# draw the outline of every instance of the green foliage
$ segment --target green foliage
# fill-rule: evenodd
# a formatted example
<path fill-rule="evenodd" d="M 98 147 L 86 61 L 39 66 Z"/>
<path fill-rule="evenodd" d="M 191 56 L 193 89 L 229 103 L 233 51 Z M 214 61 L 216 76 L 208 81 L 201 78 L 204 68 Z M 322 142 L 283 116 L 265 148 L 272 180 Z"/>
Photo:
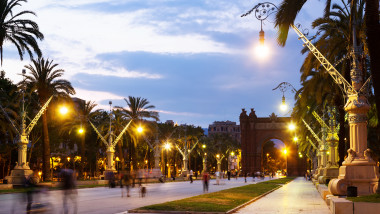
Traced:
<path fill-rule="evenodd" d="M 32 50 L 36 53 L 38 57 L 42 56 L 41 50 L 40 50 L 38 45 L 37 40 L 42 40 L 44 37 L 40 31 L 37 23 L 31 20 L 20 17 L 31 16 L 29 15 L 35 16 L 35 13 L 27 10 L 21 11 L 16 6 L 21 6 L 22 2 L 27 2 L 27 0 L 2 0 L 0 3 L 0 12 L 1 16 L 0 21 L 0 45 L 1 65 L 3 61 L 3 52 L 4 42 L 7 41 L 11 42 L 17 49 L 21 60 L 23 59 L 23 55 L 27 52 L 32 60 L 33 56 Z"/>
<path fill-rule="evenodd" d="M 376 203 L 380 203 L 380 194 L 374 194 L 366 196 L 352 197 L 347 197 L 347 199 L 353 202 L 363 202 Z"/>

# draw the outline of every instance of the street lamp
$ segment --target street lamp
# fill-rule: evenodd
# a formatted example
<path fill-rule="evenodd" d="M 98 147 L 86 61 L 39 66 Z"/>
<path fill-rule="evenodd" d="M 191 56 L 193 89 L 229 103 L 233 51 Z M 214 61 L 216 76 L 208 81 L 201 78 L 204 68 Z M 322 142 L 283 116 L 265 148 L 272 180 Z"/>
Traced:
<path fill-rule="evenodd" d="M 286 176 L 288 173 L 288 169 L 287 156 L 287 150 L 288 149 L 284 148 L 283 152 L 285 156 L 286 160 Z"/>
<path fill-rule="evenodd" d="M 117 163 L 117 171 L 119 175 L 119 164 L 120 160 L 119 157 L 116 157 L 115 160 Z"/>
<path fill-rule="evenodd" d="M 286 112 L 288 108 L 287 104 L 285 103 L 285 99 L 284 94 L 283 92 L 282 101 L 282 102 L 280 106 L 280 110 L 283 112 Z"/>
<path fill-rule="evenodd" d="M 168 142 L 166 142 L 164 146 L 164 147 L 166 151 L 166 155 L 167 159 L 166 157 L 165 172 L 165 177 L 167 174 L 169 178 L 170 171 L 169 173 L 168 166 L 169 159 L 168 154 L 168 150 L 172 149 L 171 148 L 171 144 Z"/>
<path fill-rule="evenodd" d="M 288 125 L 288 129 L 291 131 L 294 131 L 296 128 L 295 124 L 292 122 Z"/>
<path fill-rule="evenodd" d="M 68 108 L 66 106 L 62 106 L 62 108 L 61 106 L 59 110 L 60 114 L 65 115 L 68 113 Z"/>
<path fill-rule="evenodd" d="M 82 128 L 78 129 L 78 133 L 81 134 L 85 133 L 84 132 L 84 130 L 85 129 Z"/>
<path fill-rule="evenodd" d="M 253 12 L 254 11 L 255 12 L 255 16 L 261 23 L 261 29 L 259 33 L 259 44 L 256 48 L 256 55 L 262 59 L 266 58 L 269 54 L 269 48 L 264 44 L 265 38 L 265 34 L 262 27 L 263 25 L 263 21 L 265 21 L 269 16 L 277 11 L 277 7 L 274 4 L 267 2 L 263 3 L 260 3 L 253 8 L 249 11 L 241 16 L 242 17 L 246 16 Z"/>

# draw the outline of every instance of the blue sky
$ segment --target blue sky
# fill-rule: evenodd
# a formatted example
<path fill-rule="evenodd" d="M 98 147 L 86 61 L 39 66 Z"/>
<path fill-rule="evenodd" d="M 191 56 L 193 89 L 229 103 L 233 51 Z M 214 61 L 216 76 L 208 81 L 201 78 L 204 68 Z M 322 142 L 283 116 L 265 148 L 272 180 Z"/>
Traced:
<path fill-rule="evenodd" d="M 35 11 L 38 17 L 33 17 L 46 37 L 40 44 L 45 57 L 52 59 L 66 72 L 64 78 L 70 80 L 77 92 L 75 96 L 83 99 L 96 101 L 99 108 L 108 109 L 108 101 L 112 100 L 114 105 L 126 106 L 123 97 L 132 96 L 147 98 L 160 114 L 161 121 L 171 120 L 181 123 L 193 124 L 205 127 L 215 121 L 229 120 L 238 122 L 241 108 L 255 108 L 258 117 L 266 117 L 273 112 L 281 116 L 278 106 L 282 95 L 281 91 L 272 91 L 280 82 L 287 81 L 299 89 L 299 69 L 304 57 L 300 53 L 302 46 L 295 33 L 290 32 L 288 43 L 285 48 L 277 47 L 275 39 L 277 35 L 272 23 L 266 22 L 264 26 L 266 44 L 271 45 L 271 56 L 264 61 L 258 59 L 253 53 L 253 49 L 258 42 L 258 33 L 260 29 L 260 22 L 252 15 L 243 18 L 239 16 L 261 1 L 231 0 L 152 0 L 148 1 L 136 0 L 30 0 L 22 9 Z M 20 61 L 13 46 L 9 43 L 5 43 L 3 68 L 7 76 L 16 82 L 20 80 L 19 74 L 23 66 L 30 63 L 27 57 L 24 61 Z M 310 28 L 311 21 L 322 14 L 324 1 L 309 2 L 299 16 L 297 21 Z M 293 101 L 293 94 L 288 91 L 285 95 L 287 101 Z M 271 1 L 278 5 L 280 1 Z"/>

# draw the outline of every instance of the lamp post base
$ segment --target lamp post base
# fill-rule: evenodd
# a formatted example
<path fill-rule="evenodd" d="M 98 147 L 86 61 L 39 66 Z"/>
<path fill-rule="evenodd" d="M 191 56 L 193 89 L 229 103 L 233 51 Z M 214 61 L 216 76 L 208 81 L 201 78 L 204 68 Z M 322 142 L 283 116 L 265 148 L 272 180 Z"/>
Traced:
<path fill-rule="evenodd" d="M 343 165 L 339 169 L 339 175 L 337 179 L 332 179 L 329 184 L 328 188 L 330 192 L 334 195 L 340 195 L 342 196 L 347 195 L 347 186 L 353 186 L 357 187 L 358 196 L 368 195 L 376 193 L 378 187 L 379 175 L 379 169 L 376 165 L 374 161 L 363 158 L 355 158 L 352 162 L 346 163 L 344 161 Z"/>
<path fill-rule="evenodd" d="M 320 168 L 322 167 L 318 168 L 315 170 L 315 174 L 313 174 L 313 180 L 317 182 L 318 182 L 318 179 L 323 173 L 324 168 Z"/>
<path fill-rule="evenodd" d="M 321 174 L 318 178 L 318 183 L 323 184 L 329 183 L 328 181 L 332 180 L 333 179 L 338 177 L 339 175 L 339 168 L 337 167 L 325 167 L 321 173 Z"/>
<path fill-rule="evenodd" d="M 34 176 L 34 174 L 33 170 L 27 169 L 14 169 L 11 171 L 11 175 L 6 177 L 5 178 L 9 184 L 12 184 L 18 186 L 24 185 L 25 181 L 25 179 L 29 176 L 33 178 L 36 183 L 40 182 L 39 181 L 39 177 L 38 176 Z"/>

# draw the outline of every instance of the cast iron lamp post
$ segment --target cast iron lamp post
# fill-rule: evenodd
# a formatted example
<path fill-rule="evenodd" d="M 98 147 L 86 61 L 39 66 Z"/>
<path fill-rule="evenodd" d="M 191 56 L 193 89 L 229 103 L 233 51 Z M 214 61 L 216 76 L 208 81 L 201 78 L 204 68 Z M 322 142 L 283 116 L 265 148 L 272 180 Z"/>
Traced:
<path fill-rule="evenodd" d="M 111 127 L 112 123 L 112 116 L 111 118 L 112 110 L 112 101 L 109 101 L 110 109 L 110 124 L 108 134 L 107 134 L 109 138 L 108 143 L 100 133 L 96 127 L 92 124 L 90 120 L 89 121 L 90 124 L 98 135 L 98 136 L 106 146 L 107 148 L 107 164 L 106 168 L 105 173 L 109 172 L 113 172 L 115 171 L 114 160 L 115 147 L 117 144 L 121 139 L 123 135 L 124 134 L 131 123 L 132 122 L 132 118 L 129 122 L 120 133 L 118 137 L 114 140 L 113 141 L 113 137 L 114 135 Z M 140 129 L 141 131 L 143 130 L 141 129 Z"/>
<path fill-rule="evenodd" d="M 352 43 L 350 55 L 351 57 L 351 69 L 350 74 L 351 84 L 347 81 L 299 29 L 300 25 L 297 26 L 290 24 L 304 44 L 317 59 L 343 91 L 348 98 L 344 108 L 348 114 L 348 118 L 350 131 L 350 148 L 348 151 L 348 156 L 339 169 L 339 175 L 337 179 L 332 179 L 329 183 L 329 191 L 334 195 L 347 195 L 347 186 L 356 186 L 358 191 L 358 195 L 367 195 L 375 193 L 378 188 L 379 180 L 379 171 L 375 161 L 371 158 L 371 152 L 368 148 L 367 143 L 367 123 L 368 121 L 367 114 L 370 108 L 367 97 L 369 80 L 363 81 L 362 71 L 358 68 L 360 63 L 358 59 L 362 52 L 362 47 L 358 47 L 356 36 L 356 21 L 355 16 L 352 16 L 352 38 Z M 259 12 L 259 6 L 264 7 L 268 5 L 272 5 L 276 8 L 272 3 L 260 3 L 242 16 L 247 16 L 255 10 L 255 14 Z M 353 2 L 351 2 L 351 8 L 354 8 Z M 265 14 L 270 14 L 266 12 Z"/>
<path fill-rule="evenodd" d="M 25 177 L 30 176 L 34 177 L 32 171 L 29 166 L 29 162 L 27 162 L 27 146 L 29 142 L 29 136 L 32 130 L 40 118 L 47 108 L 54 95 L 51 96 L 43 106 L 28 126 L 26 126 L 26 115 L 24 93 L 25 95 L 25 78 L 26 70 L 24 68 L 22 72 L 24 87 L 22 91 L 22 102 L 21 119 L 21 123 L 19 127 L 16 126 L 10 118 L 4 108 L 0 104 L 0 108 L 10 123 L 17 134 L 18 157 L 15 168 L 11 172 L 11 176 L 6 177 L 8 183 L 15 184 L 19 185 L 24 183 Z"/>

